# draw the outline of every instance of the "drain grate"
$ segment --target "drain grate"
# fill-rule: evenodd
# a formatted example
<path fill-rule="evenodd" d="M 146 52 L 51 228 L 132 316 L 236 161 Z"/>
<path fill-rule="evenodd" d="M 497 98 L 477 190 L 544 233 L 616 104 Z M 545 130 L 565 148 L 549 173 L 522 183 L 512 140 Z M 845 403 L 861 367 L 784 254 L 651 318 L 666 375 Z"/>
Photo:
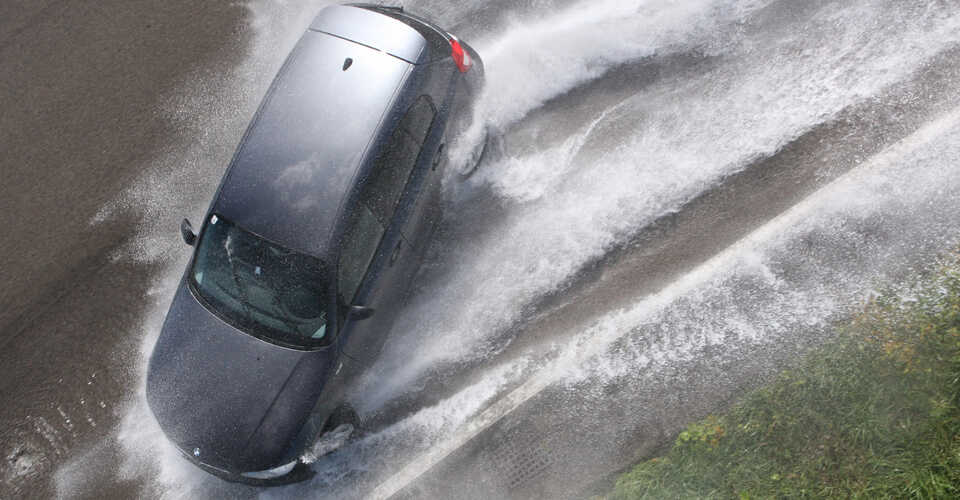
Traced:
<path fill-rule="evenodd" d="M 555 461 L 555 457 L 551 454 L 546 440 L 534 435 L 518 435 L 503 436 L 488 458 L 488 463 L 492 463 L 497 475 L 509 490 L 515 490 L 522 487 L 535 478 L 545 473 Z"/>

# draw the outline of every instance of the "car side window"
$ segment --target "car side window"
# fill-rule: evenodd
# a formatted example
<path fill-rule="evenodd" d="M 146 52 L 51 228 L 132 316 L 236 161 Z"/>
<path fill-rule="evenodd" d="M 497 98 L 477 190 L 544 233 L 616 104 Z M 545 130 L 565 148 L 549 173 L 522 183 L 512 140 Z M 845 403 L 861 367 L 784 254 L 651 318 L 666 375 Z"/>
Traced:
<path fill-rule="evenodd" d="M 341 297 L 348 303 L 352 303 L 358 288 L 375 254 L 384 232 L 384 228 L 371 211 L 361 202 L 356 207 L 351 214 L 351 220 L 343 241 L 340 251 L 340 259 L 338 269 L 338 284 Z"/>
<path fill-rule="evenodd" d="M 414 140 L 420 146 L 422 146 L 428 134 L 430 128 L 435 117 L 435 112 L 434 107 L 429 97 L 425 96 L 420 96 L 405 117 L 405 123 L 403 125 Z"/>
<path fill-rule="evenodd" d="M 371 210 L 384 225 L 389 225 L 395 209 L 418 158 L 422 147 L 436 114 L 428 96 L 421 96 L 399 122 L 390 140 L 378 156 L 365 188 L 366 195 L 364 198 Z"/>
<path fill-rule="evenodd" d="M 340 260 L 338 268 L 338 285 L 343 301 L 352 302 L 380 243 L 418 158 L 423 144 L 435 116 L 433 105 L 427 96 L 421 96 L 400 121 L 389 142 L 377 159 L 372 171 L 362 187 L 358 203 L 351 214 L 349 224 L 340 251 Z"/>

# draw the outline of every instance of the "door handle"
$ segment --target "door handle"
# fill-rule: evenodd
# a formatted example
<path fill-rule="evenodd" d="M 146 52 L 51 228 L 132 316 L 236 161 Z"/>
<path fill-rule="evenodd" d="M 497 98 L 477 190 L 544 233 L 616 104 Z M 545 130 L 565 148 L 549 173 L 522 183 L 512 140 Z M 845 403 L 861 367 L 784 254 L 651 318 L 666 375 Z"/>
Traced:
<path fill-rule="evenodd" d="M 394 264 L 398 258 L 402 248 L 403 240 L 401 239 L 397 244 L 393 250 L 390 257 L 389 261 L 390 267 Z"/>

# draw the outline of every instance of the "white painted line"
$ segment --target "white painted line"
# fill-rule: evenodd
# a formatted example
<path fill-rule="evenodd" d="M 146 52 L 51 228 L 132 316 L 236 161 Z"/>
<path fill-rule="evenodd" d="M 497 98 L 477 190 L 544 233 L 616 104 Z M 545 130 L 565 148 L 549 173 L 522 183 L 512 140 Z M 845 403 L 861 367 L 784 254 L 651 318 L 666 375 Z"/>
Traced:
<path fill-rule="evenodd" d="M 868 169 L 889 165 L 912 151 L 931 142 L 954 127 L 960 125 L 960 106 L 930 122 L 912 134 L 889 146 L 865 162 L 820 189 L 658 292 L 645 298 L 630 309 L 615 313 L 590 330 L 595 333 L 584 342 L 578 342 L 516 389 L 490 406 L 451 437 L 418 457 L 377 487 L 367 498 L 378 500 L 386 500 L 399 492 L 459 448 L 559 379 L 566 372 L 566 368 L 576 366 L 581 362 L 604 352 L 609 345 L 630 332 L 631 328 L 622 328 L 625 319 L 639 316 L 648 311 L 669 305 L 678 297 L 697 288 L 720 269 L 724 269 L 747 250 L 776 236 L 786 224 L 803 217 L 807 211 L 816 207 L 820 198 L 833 187 Z"/>

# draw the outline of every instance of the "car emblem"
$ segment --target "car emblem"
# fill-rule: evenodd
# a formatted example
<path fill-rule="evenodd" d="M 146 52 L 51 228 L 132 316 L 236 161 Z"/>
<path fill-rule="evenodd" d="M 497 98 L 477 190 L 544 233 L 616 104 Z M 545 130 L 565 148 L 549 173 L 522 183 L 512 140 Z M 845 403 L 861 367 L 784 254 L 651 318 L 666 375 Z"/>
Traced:
<path fill-rule="evenodd" d="M 197 446 L 195 449 L 194 447 L 193 453 L 194 457 L 199 457 L 200 455 L 200 450 Z"/>

